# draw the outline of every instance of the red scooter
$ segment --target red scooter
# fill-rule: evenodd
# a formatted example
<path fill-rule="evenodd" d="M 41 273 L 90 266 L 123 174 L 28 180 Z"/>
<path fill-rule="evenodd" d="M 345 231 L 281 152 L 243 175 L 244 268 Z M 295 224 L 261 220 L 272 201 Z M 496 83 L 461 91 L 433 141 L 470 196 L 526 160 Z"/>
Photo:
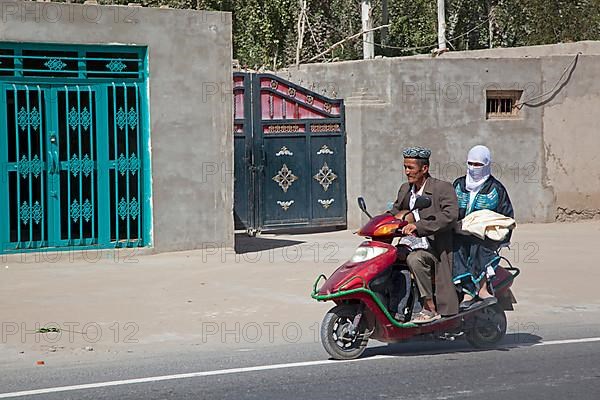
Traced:
<path fill-rule="evenodd" d="M 406 264 L 406 258 L 412 249 L 404 245 L 391 245 L 394 238 L 402 236 L 401 230 L 408 223 L 389 213 L 373 217 L 368 213 L 364 199 L 358 198 L 359 207 L 371 220 L 356 233 L 369 239 L 360 245 L 352 258 L 341 266 L 328 278 L 324 275 L 319 276 L 313 286 L 312 297 L 319 301 L 333 301 L 337 304 L 325 314 L 320 333 L 323 346 L 333 359 L 357 359 L 364 351 L 370 338 L 383 342 L 397 342 L 420 336 L 429 336 L 449 340 L 464 336 L 471 345 L 478 348 L 493 347 L 505 336 L 507 325 L 505 310 L 513 310 L 512 304 L 516 302 L 510 289 L 514 279 L 520 272 L 518 268 L 512 266 L 506 258 L 500 256 L 509 266 L 498 266 L 488 284 L 489 290 L 493 292 L 498 300 L 496 304 L 477 304 L 468 310 L 455 315 L 424 324 L 415 324 L 410 321 L 413 311 L 420 307 L 418 290 Z M 427 208 L 432 204 L 429 198 L 421 196 L 416 201 L 412 211 Z M 323 285 L 318 289 L 319 281 L 326 279 Z"/>

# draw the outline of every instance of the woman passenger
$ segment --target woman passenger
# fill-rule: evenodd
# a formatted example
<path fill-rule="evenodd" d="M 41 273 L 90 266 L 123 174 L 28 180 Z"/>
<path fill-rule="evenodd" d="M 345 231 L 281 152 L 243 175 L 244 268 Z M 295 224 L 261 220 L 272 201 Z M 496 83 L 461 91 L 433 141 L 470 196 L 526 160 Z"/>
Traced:
<path fill-rule="evenodd" d="M 488 239 L 482 240 L 472 235 L 456 234 L 454 240 L 453 273 L 454 281 L 465 294 L 460 305 L 460 310 L 467 310 L 481 301 L 492 304 L 498 300 L 488 291 L 486 273 L 489 267 L 495 268 L 500 260 L 496 251 L 510 242 L 510 234 L 503 242 L 495 242 Z M 474 147 L 468 152 L 467 161 L 467 174 L 457 179 L 453 184 L 457 195 L 459 208 L 459 221 L 472 212 L 486 209 L 513 218 L 514 214 L 512 205 L 506 189 L 501 182 L 491 175 L 491 151 L 485 146 L 479 145 Z"/>

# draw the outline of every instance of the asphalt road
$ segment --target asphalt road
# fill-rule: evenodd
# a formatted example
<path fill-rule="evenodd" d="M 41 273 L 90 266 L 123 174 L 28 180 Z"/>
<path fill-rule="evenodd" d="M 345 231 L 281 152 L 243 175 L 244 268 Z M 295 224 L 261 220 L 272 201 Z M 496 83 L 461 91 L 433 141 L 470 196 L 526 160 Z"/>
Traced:
<path fill-rule="evenodd" d="M 76 361 L 66 359 L 40 367 L 23 366 L 17 363 L 0 364 L 0 398 L 9 398 L 17 392 L 42 389 L 42 393 L 20 397 L 32 399 L 303 399 L 349 398 L 366 399 L 451 399 L 455 398 L 508 399 L 598 399 L 600 391 L 600 325 L 592 318 L 589 323 L 539 325 L 533 329 L 510 332 L 497 349 L 482 351 L 472 349 L 466 342 L 422 341 L 388 345 L 373 341 L 360 360 L 348 362 L 329 361 L 319 343 L 303 343 L 254 348 L 250 347 L 215 351 L 191 348 L 174 351 L 163 351 L 142 355 L 120 355 L 112 359 Z M 100 383 L 97 387 L 67 391 L 72 385 Z M 138 378 L 150 378 L 143 382 L 134 383 L 126 381 Z M 45 389 L 59 387 L 53 394 Z M 572 341 L 584 338 L 590 341 Z"/>

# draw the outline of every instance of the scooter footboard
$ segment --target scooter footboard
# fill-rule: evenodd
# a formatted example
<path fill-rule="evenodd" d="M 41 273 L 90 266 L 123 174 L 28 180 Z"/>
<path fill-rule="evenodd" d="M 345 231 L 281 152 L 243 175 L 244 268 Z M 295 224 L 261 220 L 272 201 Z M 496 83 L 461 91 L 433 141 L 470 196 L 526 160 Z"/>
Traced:
<path fill-rule="evenodd" d="M 383 342 L 398 341 L 404 340 L 414 336 L 416 331 L 421 329 L 414 323 L 401 323 L 393 319 L 391 315 L 383 309 L 379 305 L 370 294 L 364 293 L 355 293 L 351 295 L 339 297 L 333 300 L 337 305 L 361 303 L 364 307 L 363 312 L 363 317 L 368 323 L 368 329 L 373 331 L 369 337 Z"/>

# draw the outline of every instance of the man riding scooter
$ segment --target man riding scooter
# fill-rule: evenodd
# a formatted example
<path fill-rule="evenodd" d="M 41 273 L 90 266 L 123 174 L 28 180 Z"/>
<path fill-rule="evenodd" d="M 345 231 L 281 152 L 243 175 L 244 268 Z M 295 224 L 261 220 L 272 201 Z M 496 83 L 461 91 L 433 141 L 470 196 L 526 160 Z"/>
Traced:
<path fill-rule="evenodd" d="M 423 309 L 412 318 L 411 322 L 421 324 L 434 321 L 444 316 L 451 316 L 458 313 L 458 298 L 452 279 L 452 251 L 453 229 L 458 217 L 458 204 L 454 188 L 450 183 L 431 177 L 429 171 L 430 150 L 422 147 L 411 147 L 403 151 L 404 169 L 408 182 L 401 186 L 391 212 L 401 219 L 403 210 L 412 209 L 418 196 L 428 196 L 431 200 L 431 207 L 413 212 L 415 221 L 405 226 L 401 232 L 406 235 L 413 235 L 421 238 L 421 245 L 409 254 L 406 262 L 415 278 L 422 299 Z M 433 288 L 432 273 L 435 277 L 435 294 Z"/>
<path fill-rule="evenodd" d="M 333 301 L 336 305 L 325 314 L 320 331 L 321 341 L 325 350 L 335 359 L 346 360 L 358 358 L 365 350 L 370 339 L 391 343 L 430 335 L 449 340 L 463 335 L 470 344 L 477 348 L 490 348 L 499 343 L 506 334 L 507 322 L 505 310 L 512 310 L 514 299 L 511 290 L 512 283 L 520 271 L 504 258 L 507 266 L 496 266 L 491 288 L 499 301 L 495 304 L 479 303 L 458 314 L 458 296 L 451 279 L 453 238 L 458 212 L 456 193 L 452 185 L 429 176 L 430 149 L 411 148 L 404 151 L 404 165 L 408 183 L 402 185 L 392 210 L 380 215 L 370 215 L 363 197 L 358 198 L 359 208 L 370 220 L 355 233 L 367 239 L 360 244 L 352 257 L 328 276 L 321 274 L 314 283 L 311 297 L 318 301 Z M 414 306 L 415 294 L 418 289 L 422 298 L 423 311 L 416 314 Z M 481 234 L 479 225 L 467 224 L 463 220 L 462 228 L 477 235 Z M 402 210 L 408 210 L 412 214 L 403 219 Z M 407 268 L 415 278 L 411 280 Z M 431 276 L 435 274 L 435 287 Z M 394 245 L 396 238 L 401 241 Z"/>

